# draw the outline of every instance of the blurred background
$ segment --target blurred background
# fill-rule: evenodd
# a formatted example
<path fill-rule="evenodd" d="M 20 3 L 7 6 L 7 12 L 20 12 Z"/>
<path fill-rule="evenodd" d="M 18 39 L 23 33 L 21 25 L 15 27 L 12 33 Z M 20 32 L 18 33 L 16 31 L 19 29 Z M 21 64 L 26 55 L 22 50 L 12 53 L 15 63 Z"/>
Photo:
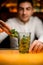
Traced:
<path fill-rule="evenodd" d="M 4 21 L 5 23 L 6 21 L 6 20 L 13 17 L 17 17 L 17 0 L 0 0 L 0 19 Z M 33 0 L 34 6 L 34 12 L 33 16 L 37 16 L 38 17 L 43 21 L 43 0 Z M 10 43 L 9 36 L 4 40 L 3 41 L 0 45 L 0 48 L 10 48 Z"/>
<path fill-rule="evenodd" d="M 17 17 L 17 0 L 0 0 L 0 19 L 4 20 L 5 22 L 8 18 Z M 37 16 L 42 20 L 43 20 L 43 0 L 33 0 L 34 6 L 34 14 L 32 15 Z"/>

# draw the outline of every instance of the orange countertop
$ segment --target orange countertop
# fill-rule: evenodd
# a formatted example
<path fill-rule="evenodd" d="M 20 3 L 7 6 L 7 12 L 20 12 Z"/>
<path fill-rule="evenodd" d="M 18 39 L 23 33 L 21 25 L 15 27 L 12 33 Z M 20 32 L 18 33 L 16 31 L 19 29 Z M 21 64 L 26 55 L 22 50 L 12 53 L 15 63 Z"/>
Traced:
<path fill-rule="evenodd" d="M 3 65 L 1 64 L 6 65 L 43 65 L 43 53 L 32 53 L 34 54 L 30 53 L 26 53 L 24 54 L 18 52 L 20 51 L 16 50 L 0 50 L 0 65 Z"/>

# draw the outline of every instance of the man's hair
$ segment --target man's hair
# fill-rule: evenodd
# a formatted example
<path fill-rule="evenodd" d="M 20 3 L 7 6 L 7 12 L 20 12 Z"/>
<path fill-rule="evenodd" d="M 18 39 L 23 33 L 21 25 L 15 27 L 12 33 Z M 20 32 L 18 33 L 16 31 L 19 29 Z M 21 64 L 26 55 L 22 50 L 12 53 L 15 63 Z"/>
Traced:
<path fill-rule="evenodd" d="M 31 3 L 32 7 L 33 5 L 33 0 L 18 0 L 17 5 L 18 8 L 20 4 L 20 3 L 27 2 Z"/>

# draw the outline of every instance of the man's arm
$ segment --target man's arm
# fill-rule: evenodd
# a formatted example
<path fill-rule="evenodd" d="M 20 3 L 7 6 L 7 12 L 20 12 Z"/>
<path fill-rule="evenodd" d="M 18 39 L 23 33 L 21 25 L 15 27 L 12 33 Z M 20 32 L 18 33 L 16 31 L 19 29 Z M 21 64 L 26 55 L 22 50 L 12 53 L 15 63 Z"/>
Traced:
<path fill-rule="evenodd" d="M 0 33 L 0 44 L 8 35 L 8 34 L 4 32 Z"/>
<path fill-rule="evenodd" d="M 36 35 L 38 38 L 38 40 L 34 40 L 32 44 L 30 46 L 29 52 L 34 52 L 32 53 L 36 52 L 34 53 L 41 52 L 43 51 L 43 34 L 42 23 L 38 18 L 36 21 L 36 26 L 35 31 Z"/>
<path fill-rule="evenodd" d="M 1 20 L 0 21 L 0 44 L 9 34 L 10 36 L 10 29 L 6 23 Z"/>

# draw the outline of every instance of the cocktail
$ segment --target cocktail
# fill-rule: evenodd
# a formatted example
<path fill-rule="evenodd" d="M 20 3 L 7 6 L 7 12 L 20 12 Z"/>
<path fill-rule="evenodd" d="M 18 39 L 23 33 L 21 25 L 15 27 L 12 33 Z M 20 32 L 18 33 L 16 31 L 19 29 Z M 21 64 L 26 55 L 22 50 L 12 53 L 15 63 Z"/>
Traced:
<path fill-rule="evenodd" d="M 19 44 L 18 42 L 19 46 L 19 52 L 24 53 L 28 53 L 29 51 L 30 44 L 30 40 L 31 34 L 30 33 L 26 33 L 20 32 L 19 35 Z"/>

